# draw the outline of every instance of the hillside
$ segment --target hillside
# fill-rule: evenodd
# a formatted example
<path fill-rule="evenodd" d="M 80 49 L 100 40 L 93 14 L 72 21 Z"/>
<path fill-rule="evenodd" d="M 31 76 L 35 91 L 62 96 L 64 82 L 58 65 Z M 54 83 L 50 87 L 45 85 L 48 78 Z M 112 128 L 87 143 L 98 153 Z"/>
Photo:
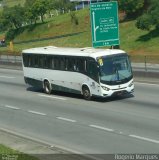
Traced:
<path fill-rule="evenodd" d="M 43 24 L 40 23 L 35 26 L 30 27 L 26 26 L 22 32 L 14 39 L 14 52 L 19 53 L 24 49 L 34 47 L 52 45 L 56 46 L 75 47 L 87 47 L 91 46 L 91 32 L 90 28 L 89 9 L 84 9 L 86 10 L 81 10 L 76 12 L 76 16 L 78 17 L 79 25 L 75 25 L 75 24 L 71 22 L 71 18 L 69 13 L 61 15 L 45 20 L 45 23 Z M 135 20 L 133 21 L 124 22 L 120 23 L 120 40 L 121 46 L 120 44 L 121 49 L 126 50 L 131 56 L 134 61 L 144 62 L 145 56 L 147 56 L 148 62 L 152 62 L 159 63 L 159 48 L 158 44 L 159 40 L 159 34 L 154 31 L 151 32 L 138 30 L 135 26 Z M 7 47 L 0 48 L 0 53 L 9 52 Z M 0 33 L 1 37 L 4 33 Z"/>
<path fill-rule="evenodd" d="M 25 2 L 25 0 L 3 0 L 5 4 L 6 5 L 10 7 L 14 6 L 15 5 L 19 5 L 17 4 L 23 5 Z"/>

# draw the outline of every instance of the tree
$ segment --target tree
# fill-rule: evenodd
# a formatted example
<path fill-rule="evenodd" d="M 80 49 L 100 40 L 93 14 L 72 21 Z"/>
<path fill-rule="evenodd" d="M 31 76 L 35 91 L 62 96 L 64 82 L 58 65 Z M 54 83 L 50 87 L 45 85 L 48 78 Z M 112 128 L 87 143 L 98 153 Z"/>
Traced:
<path fill-rule="evenodd" d="M 47 12 L 49 9 L 50 0 L 26 0 L 25 5 L 26 10 L 25 14 L 27 18 L 28 22 L 29 20 L 32 25 L 33 21 L 35 24 L 37 20 L 40 15 L 42 23 L 44 22 L 44 16 Z"/>
<path fill-rule="evenodd" d="M 159 15 L 159 1 L 157 0 L 150 0 L 150 2 L 149 0 L 150 4 L 148 8 L 149 9 L 146 9 L 144 14 L 140 17 L 137 19 L 136 26 L 139 29 L 146 30 L 150 30 L 155 27 L 157 29 L 159 29 L 159 17 L 158 19 Z"/>
<path fill-rule="evenodd" d="M 2 14 L 3 14 L 3 19 L 5 19 L 5 23 L 8 23 L 8 27 L 9 26 L 13 28 L 17 28 L 15 29 L 22 27 L 23 23 L 25 20 L 24 12 L 24 8 L 19 5 L 16 5 L 16 6 L 8 8 L 9 7 L 5 7 Z"/>
<path fill-rule="evenodd" d="M 4 31 L 7 30 L 7 29 L 9 25 L 8 21 L 4 18 L 3 13 L 1 10 L 0 15 L 0 31 Z"/>
<path fill-rule="evenodd" d="M 140 13 L 144 7 L 144 2 L 146 1 L 142 0 L 118 0 L 119 4 L 119 6 L 120 10 L 124 11 L 129 19 L 129 17 L 134 17 Z"/>
<path fill-rule="evenodd" d="M 145 14 L 143 15 L 137 19 L 136 26 L 138 29 L 146 30 L 150 30 L 152 26 L 152 21 L 151 17 L 147 14 Z"/>
<path fill-rule="evenodd" d="M 48 0 L 48 8 L 49 10 L 56 9 L 56 5 L 57 1 L 55 0 Z"/>
<path fill-rule="evenodd" d="M 75 3 L 71 2 L 69 1 L 71 0 L 54 0 L 54 4 L 53 4 L 55 9 L 62 11 L 63 10 L 66 12 L 70 10 L 73 10 L 75 7 Z"/>
<path fill-rule="evenodd" d="M 38 15 L 35 11 L 34 13 L 33 3 L 34 4 L 36 0 L 26 0 L 24 5 L 25 7 L 25 12 L 26 20 L 31 24 L 34 22 L 36 25 L 36 21 L 38 17 Z"/>
<path fill-rule="evenodd" d="M 30 8 L 35 2 L 37 0 L 26 0 L 24 5 L 26 8 Z"/>
<path fill-rule="evenodd" d="M 44 21 L 44 16 L 46 13 L 48 9 L 48 4 L 46 0 L 37 0 L 33 3 L 32 10 L 33 11 L 35 15 L 39 15 L 41 18 L 42 24 Z"/>
<path fill-rule="evenodd" d="M 19 5 L 16 6 L 8 8 L 10 7 L 4 7 L 4 8 L 0 16 L 0 29 L 4 30 L 2 31 L 7 31 L 5 37 L 8 40 L 13 40 L 15 36 L 21 32 L 22 32 L 23 28 L 22 28 L 24 21 L 25 23 L 24 8 Z"/>

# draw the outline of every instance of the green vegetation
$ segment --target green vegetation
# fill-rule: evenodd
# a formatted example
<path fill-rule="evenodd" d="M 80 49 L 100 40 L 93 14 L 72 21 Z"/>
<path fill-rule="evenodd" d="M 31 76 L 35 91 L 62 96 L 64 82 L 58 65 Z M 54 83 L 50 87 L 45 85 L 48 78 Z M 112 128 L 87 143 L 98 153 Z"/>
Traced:
<path fill-rule="evenodd" d="M 7 31 L 9 34 L 6 35 L 6 39 L 11 40 L 13 40 L 14 39 L 16 35 L 17 29 L 20 29 L 27 24 L 27 25 L 31 25 L 36 24 L 39 19 L 43 24 L 44 22 L 44 17 L 47 13 L 49 17 L 50 16 L 52 11 L 55 10 L 59 13 L 64 13 L 71 11 L 75 8 L 75 3 L 71 3 L 70 0 L 27 0 L 23 1 L 24 4 L 22 5 L 18 3 L 18 0 L 16 5 L 13 4 L 13 6 L 9 5 L 8 6 L 9 2 L 8 0 L 8 4 L 5 0 L 1 0 L 3 5 L 3 10 L 0 11 L 0 30 L 3 31 Z M 12 36 L 7 36 L 10 35 L 10 32 Z"/>
<path fill-rule="evenodd" d="M 71 22 L 71 17 L 69 13 L 56 16 L 51 19 L 47 22 L 43 23 L 39 23 L 35 25 L 30 26 L 26 26 L 22 32 L 23 33 L 18 34 L 14 40 L 15 44 L 17 42 L 25 41 L 29 41 L 31 42 L 16 44 L 14 45 L 15 49 L 16 52 L 20 52 L 23 49 L 32 47 L 48 45 L 65 46 L 81 47 L 86 46 L 91 46 L 91 38 L 90 25 L 89 16 L 89 12 L 86 8 L 86 10 L 82 10 L 77 12 L 76 15 L 77 16 L 79 21 L 79 25 L 77 25 Z M 3 47 L 5 48 L 0 48 L 1 51 L 7 50 L 7 47 Z M 32 40 L 36 40 L 33 44 Z M 2 37 L 2 33 L 0 36 Z"/>
<path fill-rule="evenodd" d="M 26 0 L 3 0 L 3 3 L 9 7 L 12 7 L 19 4 L 22 5 L 24 5 L 25 1 Z"/>
<path fill-rule="evenodd" d="M 6 147 L 0 144 L 0 159 L 9 159 L 24 160 L 39 160 L 37 158 L 24 154 L 23 154 L 19 152 Z"/>
<path fill-rule="evenodd" d="M 150 0 L 149 2 L 149 6 L 147 10 L 144 13 L 144 14 L 137 19 L 137 23 L 136 24 L 137 28 L 144 30 L 149 30 L 147 31 L 154 29 L 155 26 L 156 31 L 159 30 L 159 19 L 158 21 L 159 13 L 159 1 L 157 0 Z"/>
<path fill-rule="evenodd" d="M 35 47 L 53 45 L 53 46 L 70 47 L 91 47 L 91 33 L 89 9 L 86 9 L 78 11 L 72 11 L 71 13 L 59 14 L 57 17 L 55 10 L 50 10 L 55 15 L 51 18 L 45 19 L 43 23 L 39 20 L 35 20 L 37 21 L 31 25 L 27 25 L 22 27 L 15 27 L 10 30 L 9 36 L 14 36 L 14 48 L 9 48 L 9 46 L 0 48 L 0 55 L 5 53 L 10 54 L 20 54 L 23 49 Z M 154 24 L 154 27 L 151 27 L 151 30 L 141 30 L 136 27 L 137 21 L 135 18 L 129 19 L 124 19 L 125 15 L 123 16 L 122 12 L 120 12 L 120 17 L 122 21 L 120 24 L 120 48 L 127 51 L 131 56 L 133 61 L 140 62 L 144 62 L 146 56 L 148 62 L 159 63 L 159 54 L 158 50 L 159 50 L 158 44 L 159 40 L 159 33 Z M 144 14 L 144 10 L 146 10 L 146 6 L 142 3 L 148 0 L 140 0 L 138 5 L 134 11 L 137 15 L 139 8 L 142 8 Z M 129 15 L 133 12 L 132 8 L 121 8 L 129 13 Z M 0 39 L 6 34 L 6 32 L 0 32 Z M 126 0 L 132 5 L 138 1 L 134 1 Z M 125 3 L 127 1 L 120 1 L 121 3 Z M 32 2 L 28 0 L 28 3 Z M 56 5 L 57 9 L 58 7 L 57 3 Z M 66 1 L 62 0 L 59 2 Z M 153 0 L 151 1 L 157 1 Z"/>
<path fill-rule="evenodd" d="M 141 13 L 144 7 L 145 0 L 119 0 L 119 4 L 120 10 L 124 11 L 126 14 L 128 18 L 138 16 L 139 13 Z"/>

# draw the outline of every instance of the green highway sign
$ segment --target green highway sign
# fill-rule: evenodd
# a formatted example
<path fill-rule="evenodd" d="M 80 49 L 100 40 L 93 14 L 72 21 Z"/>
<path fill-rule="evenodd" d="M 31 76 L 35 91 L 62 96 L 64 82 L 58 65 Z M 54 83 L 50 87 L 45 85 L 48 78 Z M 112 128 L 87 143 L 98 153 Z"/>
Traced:
<path fill-rule="evenodd" d="M 114 1 L 113 2 L 109 2 L 91 3 L 90 6 L 91 21 L 92 33 L 92 43 L 93 47 L 108 46 L 112 46 L 119 45 L 119 30 L 118 11 L 118 3 Z"/>

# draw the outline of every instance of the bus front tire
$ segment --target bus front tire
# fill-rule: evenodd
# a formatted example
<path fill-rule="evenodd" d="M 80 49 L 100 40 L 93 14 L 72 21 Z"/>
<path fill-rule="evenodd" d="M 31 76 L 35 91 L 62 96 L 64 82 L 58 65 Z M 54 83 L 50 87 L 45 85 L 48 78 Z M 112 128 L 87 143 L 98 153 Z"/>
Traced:
<path fill-rule="evenodd" d="M 87 86 L 83 86 L 82 89 L 83 96 L 85 100 L 90 100 L 91 98 L 91 94 L 89 88 Z"/>
<path fill-rule="evenodd" d="M 44 83 L 44 92 L 47 94 L 51 94 L 51 90 L 52 92 L 51 87 L 51 86 L 49 82 L 50 81 L 45 80 Z"/>

